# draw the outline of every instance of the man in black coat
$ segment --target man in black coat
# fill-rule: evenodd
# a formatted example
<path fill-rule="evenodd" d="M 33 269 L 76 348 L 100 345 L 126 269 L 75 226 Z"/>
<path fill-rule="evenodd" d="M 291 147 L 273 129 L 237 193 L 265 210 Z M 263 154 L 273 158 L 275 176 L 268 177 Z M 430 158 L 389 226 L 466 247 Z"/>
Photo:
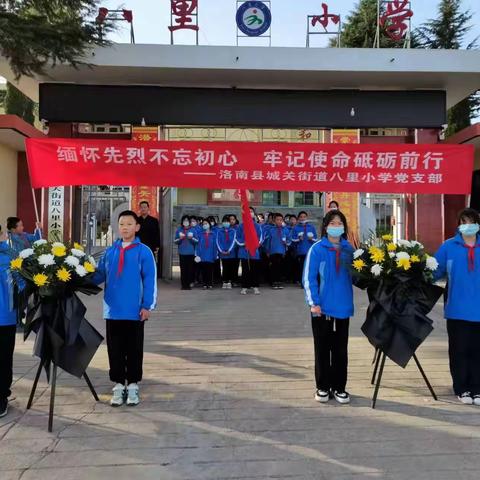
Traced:
<path fill-rule="evenodd" d="M 149 204 L 146 200 L 139 203 L 140 215 L 139 219 L 140 223 L 140 229 L 137 235 L 140 239 L 140 241 L 149 247 L 156 256 L 160 246 L 160 232 L 159 223 L 158 219 L 149 215 Z"/>

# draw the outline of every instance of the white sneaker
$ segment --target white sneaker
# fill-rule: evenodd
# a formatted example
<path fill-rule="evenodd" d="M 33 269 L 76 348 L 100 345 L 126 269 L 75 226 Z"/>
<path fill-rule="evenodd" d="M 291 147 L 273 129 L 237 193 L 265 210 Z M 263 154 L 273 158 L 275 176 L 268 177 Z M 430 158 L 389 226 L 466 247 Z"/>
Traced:
<path fill-rule="evenodd" d="M 477 406 L 480 406 L 480 395 L 476 394 L 478 395 L 474 395 L 473 400 L 473 404 Z"/>
<path fill-rule="evenodd" d="M 346 404 L 350 403 L 350 397 L 347 391 L 341 392 L 335 391 L 334 393 L 334 397 L 337 402 L 341 404 Z"/>
<path fill-rule="evenodd" d="M 228 287 L 227 288 L 227 284 L 225 281 L 222 285 L 222 289 L 227 289 Z"/>
<path fill-rule="evenodd" d="M 124 404 L 126 392 L 125 386 L 119 383 L 118 383 L 113 387 L 112 391 L 113 393 L 110 401 L 110 405 L 114 407 L 118 407 Z"/>
<path fill-rule="evenodd" d="M 260 291 L 259 288 L 255 287 L 253 289 L 253 293 L 256 295 L 260 295 Z"/>
<path fill-rule="evenodd" d="M 138 384 L 134 383 L 128 385 L 127 390 L 127 406 L 135 406 L 139 404 L 140 403 L 139 394 L 139 389 Z"/>
<path fill-rule="evenodd" d="M 468 405 L 472 405 L 474 402 L 474 401 L 470 392 L 463 392 L 462 394 L 457 396 L 457 397 L 461 403 Z"/>
<path fill-rule="evenodd" d="M 228 289 L 232 289 L 232 283 L 229 282 L 225 285 L 227 285 L 226 288 Z"/>
<path fill-rule="evenodd" d="M 314 397 L 317 402 L 324 403 L 328 402 L 330 397 L 330 392 L 317 389 L 315 393 Z"/>
<path fill-rule="evenodd" d="M 241 295 L 247 295 L 247 290 L 246 288 L 242 288 L 240 292 Z"/>

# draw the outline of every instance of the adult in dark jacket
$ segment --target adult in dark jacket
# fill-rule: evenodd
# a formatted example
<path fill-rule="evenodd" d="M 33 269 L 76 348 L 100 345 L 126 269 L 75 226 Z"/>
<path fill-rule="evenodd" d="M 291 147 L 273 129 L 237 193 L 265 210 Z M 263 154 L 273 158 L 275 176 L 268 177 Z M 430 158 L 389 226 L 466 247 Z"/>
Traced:
<path fill-rule="evenodd" d="M 139 219 L 140 225 L 140 229 L 137 235 L 142 243 L 148 246 L 155 255 L 157 253 L 160 246 L 160 231 L 158 219 L 150 215 L 149 203 L 146 200 L 139 203 L 140 215 Z"/>

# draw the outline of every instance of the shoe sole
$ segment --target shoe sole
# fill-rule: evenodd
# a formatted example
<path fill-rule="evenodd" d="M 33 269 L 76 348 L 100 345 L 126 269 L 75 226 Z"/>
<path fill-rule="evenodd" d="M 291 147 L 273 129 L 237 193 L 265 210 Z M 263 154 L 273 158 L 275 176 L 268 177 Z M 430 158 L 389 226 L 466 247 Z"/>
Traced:
<path fill-rule="evenodd" d="M 467 401 L 465 401 L 459 398 L 458 400 L 461 401 L 459 402 L 465 405 L 472 405 L 474 404 L 473 400 Z"/>
<path fill-rule="evenodd" d="M 316 402 L 321 403 L 327 403 L 329 401 L 329 397 L 327 396 L 326 398 L 320 397 L 315 396 L 314 398 Z"/>
<path fill-rule="evenodd" d="M 350 399 L 347 400 L 343 399 L 339 399 L 335 397 L 335 400 L 340 404 L 344 404 L 342 405 L 348 404 L 350 403 Z"/>
<path fill-rule="evenodd" d="M 141 402 L 131 403 L 127 402 L 126 404 L 128 407 L 132 407 L 136 406 Z"/>
<path fill-rule="evenodd" d="M 5 417 L 8 413 L 8 406 L 7 409 L 2 413 L 0 413 L 0 418 L 1 418 Z"/>
<path fill-rule="evenodd" d="M 110 407 L 111 406 L 115 408 L 119 407 L 125 404 L 123 403 L 110 403 Z"/>

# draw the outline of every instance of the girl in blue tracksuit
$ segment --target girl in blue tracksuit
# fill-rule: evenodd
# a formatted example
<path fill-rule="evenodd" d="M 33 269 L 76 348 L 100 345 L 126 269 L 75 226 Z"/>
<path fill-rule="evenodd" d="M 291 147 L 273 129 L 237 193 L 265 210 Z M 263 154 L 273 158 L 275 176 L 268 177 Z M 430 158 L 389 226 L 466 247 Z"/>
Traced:
<path fill-rule="evenodd" d="M 199 260 L 201 275 L 202 273 L 203 289 L 213 289 L 213 270 L 215 262 L 218 259 L 216 239 L 217 241 L 217 235 L 216 231 L 212 231 L 210 222 L 206 219 L 202 223 L 202 233 L 199 234 L 196 250 L 197 260 Z"/>
<path fill-rule="evenodd" d="M 217 231 L 217 244 L 218 254 L 222 263 L 222 275 L 223 289 L 231 289 L 235 277 L 234 273 L 236 252 L 235 250 L 236 244 L 236 230 L 231 227 L 229 216 L 225 215 L 222 220 L 222 226 Z"/>
<path fill-rule="evenodd" d="M 353 315 L 354 311 L 352 279 L 350 271 L 350 267 L 353 260 L 353 248 L 347 240 L 348 230 L 346 218 L 340 211 L 336 210 L 327 213 L 324 217 L 321 240 L 313 245 L 306 256 L 303 278 L 306 300 L 311 312 L 312 329 L 314 338 L 316 391 L 315 399 L 320 402 L 327 402 L 332 396 L 340 403 L 349 403 L 350 398 L 345 389 L 347 381 L 349 317 Z"/>
<path fill-rule="evenodd" d="M 7 241 L 7 235 L 1 232 L 0 227 L 0 418 L 7 414 L 8 406 L 8 398 L 12 392 L 10 390 L 13 377 L 13 355 L 14 351 L 17 317 L 17 313 L 14 304 L 14 281 L 12 273 L 10 269 L 10 262 L 16 256 L 14 251 L 10 247 Z M 20 291 L 24 288 L 24 283 L 21 277 L 17 274 L 15 281 Z"/>
<path fill-rule="evenodd" d="M 125 211 L 119 214 L 119 233 L 121 238 L 106 250 L 92 279 L 97 284 L 105 283 L 104 292 L 104 317 L 106 321 L 106 332 L 110 371 L 110 378 L 115 384 L 110 402 L 112 406 L 121 406 L 126 401 L 127 405 L 135 406 L 139 403 L 139 391 L 138 382 L 142 380 L 143 364 L 144 326 L 156 304 L 157 294 L 157 284 L 156 263 L 151 249 L 140 242 L 136 235 L 140 227 L 138 216 L 132 211 Z"/>
<path fill-rule="evenodd" d="M 31 247 L 34 242 L 42 238 L 42 234 L 40 225 L 37 221 L 35 232 L 31 234 L 24 232 L 24 226 L 22 220 L 17 217 L 9 217 L 7 220 L 8 240 L 9 245 L 16 255 L 23 250 Z"/>
<path fill-rule="evenodd" d="M 234 254 L 234 260 L 232 268 L 233 272 L 233 285 L 240 283 L 239 282 L 239 273 L 240 259 L 238 253 L 239 247 L 237 241 L 233 249 Z M 231 214 L 229 217 L 231 227 L 234 228 L 236 235 L 239 227 L 239 222 L 237 217 L 235 214 Z"/>
<path fill-rule="evenodd" d="M 239 247 L 238 256 L 240 258 L 242 267 L 242 279 L 241 284 L 242 288 L 240 293 L 244 296 L 249 288 L 253 288 L 253 292 L 257 295 L 260 294 L 259 288 L 260 262 L 260 254 L 259 249 L 264 241 L 264 230 L 256 221 L 256 214 L 254 209 L 250 206 L 250 213 L 254 222 L 254 226 L 258 240 L 258 246 L 253 256 L 250 255 L 245 245 L 245 240 L 244 225 L 242 222 L 237 231 L 236 241 Z"/>
<path fill-rule="evenodd" d="M 190 290 L 194 281 L 194 269 L 195 247 L 198 240 L 197 228 L 192 227 L 190 218 L 186 215 L 184 215 L 181 220 L 181 226 L 178 227 L 175 233 L 174 241 L 178 246 L 180 266 L 181 284 L 181 290 Z"/>
<path fill-rule="evenodd" d="M 270 270 L 272 286 L 273 289 L 282 289 L 281 281 L 284 262 L 285 257 L 288 246 L 290 243 L 290 233 L 288 228 L 284 224 L 283 214 L 277 213 L 274 216 L 274 224 L 269 227 L 267 240 L 269 260 L 270 260 Z"/>
<path fill-rule="evenodd" d="M 301 281 L 306 256 L 310 248 L 317 240 L 317 233 L 315 227 L 308 222 L 308 215 L 306 211 L 301 211 L 298 216 L 298 222 L 293 229 L 291 241 L 296 245 L 297 281 Z"/>
<path fill-rule="evenodd" d="M 444 314 L 447 321 L 447 328 L 449 344 L 449 359 L 454 392 L 462 403 L 480 405 L 480 237 L 479 233 L 480 217 L 477 211 L 470 209 L 464 209 L 459 215 L 457 235 L 445 241 L 434 256 L 438 262 L 438 267 L 434 274 L 435 281 L 447 277 L 447 289 L 444 307 Z"/>

